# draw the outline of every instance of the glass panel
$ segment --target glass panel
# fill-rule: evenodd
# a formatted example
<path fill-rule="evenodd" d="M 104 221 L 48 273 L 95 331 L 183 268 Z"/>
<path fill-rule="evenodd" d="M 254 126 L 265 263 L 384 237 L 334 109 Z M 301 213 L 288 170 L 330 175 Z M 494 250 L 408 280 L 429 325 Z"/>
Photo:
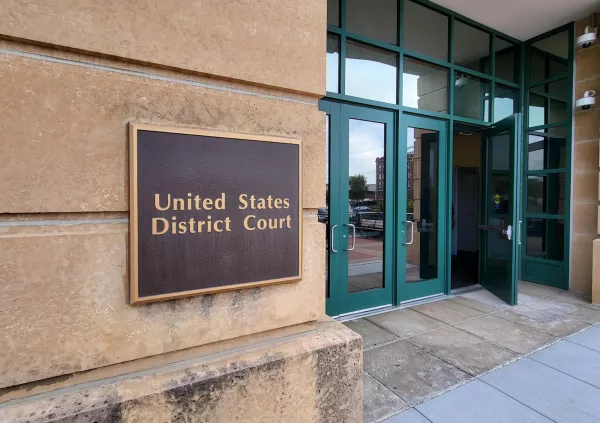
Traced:
<path fill-rule="evenodd" d="M 327 0 L 327 24 L 338 27 L 340 26 L 340 0 Z"/>
<path fill-rule="evenodd" d="M 347 95 L 390 103 L 396 103 L 397 93 L 397 53 L 391 52 L 362 43 L 350 40 L 348 39 L 346 53 L 346 69 L 345 94 Z"/>
<path fill-rule="evenodd" d="M 489 121 L 489 103 L 490 83 L 479 78 L 457 72 L 456 71 L 455 76 L 454 107 L 454 114 L 458 116 L 485 121 Z"/>
<path fill-rule="evenodd" d="M 534 219 L 528 218 L 526 228 L 526 255 L 533 257 L 560 261 L 564 259 L 564 220 L 560 219 Z"/>
<path fill-rule="evenodd" d="M 327 46 L 326 69 L 326 90 L 332 92 L 339 93 L 339 67 L 340 53 L 340 38 L 338 35 L 327 33 Z"/>
<path fill-rule="evenodd" d="M 548 118 L 549 119 L 548 123 L 550 124 L 566 122 L 569 118 L 567 111 L 567 102 L 551 99 L 550 100 L 550 108 Z"/>
<path fill-rule="evenodd" d="M 553 56 L 564 59 L 568 59 L 569 49 L 569 43 L 568 32 L 566 29 L 565 31 L 543 39 L 532 44 L 532 48 L 540 50 L 548 54 L 549 57 Z"/>
<path fill-rule="evenodd" d="M 518 106 L 519 90 L 508 87 L 498 84 L 496 84 L 494 103 L 494 123 L 506 117 L 510 116 L 518 111 Z"/>
<path fill-rule="evenodd" d="M 568 79 L 564 79 L 548 84 L 544 84 L 531 88 L 531 92 L 542 95 L 548 94 L 553 97 L 557 98 L 566 102 L 570 96 L 571 90 Z"/>
<path fill-rule="evenodd" d="M 546 79 L 546 61 L 543 55 L 532 52 L 530 55 L 530 84 L 538 81 L 542 81 Z"/>
<path fill-rule="evenodd" d="M 500 284 L 510 280 L 511 270 L 512 245 L 501 232 L 509 226 L 509 214 L 511 205 L 510 190 L 511 186 L 510 159 L 510 133 L 504 132 L 487 139 L 488 147 L 487 155 L 492 159 L 488 171 L 487 179 L 489 196 L 486 200 L 486 225 L 494 229 L 482 233 L 485 272 L 488 284 Z"/>
<path fill-rule="evenodd" d="M 519 82 L 519 67 L 520 63 L 519 59 L 520 57 L 519 46 L 496 36 L 495 47 L 495 64 L 496 62 L 495 76 L 498 78 L 517 83 Z"/>
<path fill-rule="evenodd" d="M 529 120 L 528 123 L 530 127 L 540 126 L 546 124 L 546 99 L 538 95 L 533 94 L 530 89 L 529 100 L 528 116 Z"/>
<path fill-rule="evenodd" d="M 528 134 L 528 170 L 533 171 L 538 170 L 562 168 L 566 167 L 566 150 L 568 131 L 567 127 L 550 128 L 544 132 L 537 132 Z"/>
<path fill-rule="evenodd" d="M 558 215 L 564 214 L 565 186 L 565 177 L 564 173 L 555 174 L 528 176 L 527 193 L 527 213 L 544 213 Z"/>
<path fill-rule="evenodd" d="M 330 234 L 329 213 L 328 213 L 330 205 L 330 193 L 329 189 L 330 185 L 329 165 L 330 141 L 330 115 L 326 115 L 326 146 L 325 150 L 326 154 L 326 172 L 325 176 L 326 192 L 326 208 L 319 208 L 317 212 L 318 222 L 325 225 L 326 240 L 325 251 L 325 288 L 326 298 L 330 298 L 330 290 L 329 267 L 330 260 L 329 252 Z"/>
<path fill-rule="evenodd" d="M 431 111 L 446 113 L 448 112 L 448 71 L 444 68 L 411 58 L 405 56 L 403 70 L 403 106 L 410 107 Z"/>
<path fill-rule="evenodd" d="M 438 278 L 438 226 L 439 222 L 438 209 L 438 174 L 439 132 L 409 127 L 407 131 L 407 155 L 408 181 L 406 189 L 407 195 L 407 220 L 413 222 L 413 225 L 406 224 L 407 235 L 407 241 L 412 240 L 412 244 L 406 245 L 406 282 L 413 283 Z"/>
<path fill-rule="evenodd" d="M 346 17 L 346 25 L 349 32 L 358 34 L 386 43 L 397 44 L 397 0 L 347 0 Z"/>
<path fill-rule="evenodd" d="M 448 17 L 411 1 L 404 0 L 404 14 L 403 25 L 404 37 L 403 41 L 405 49 L 411 51 L 425 55 L 444 61 L 448 61 L 448 51 L 449 47 L 448 34 Z"/>
<path fill-rule="evenodd" d="M 349 293 L 384 287 L 383 271 L 384 243 L 385 170 L 385 125 L 381 123 L 349 119 L 349 198 L 350 202 L 349 223 L 354 224 L 356 228 L 355 247 L 353 251 L 348 251 L 348 289 Z M 349 229 L 346 248 L 352 248 L 353 238 Z"/>
<path fill-rule="evenodd" d="M 454 42 L 454 61 L 457 65 L 481 72 L 490 73 L 489 65 L 490 61 L 490 52 L 489 48 L 490 42 L 490 35 L 485 32 L 457 20 L 455 21 Z M 431 30 L 431 26 L 427 29 Z"/>

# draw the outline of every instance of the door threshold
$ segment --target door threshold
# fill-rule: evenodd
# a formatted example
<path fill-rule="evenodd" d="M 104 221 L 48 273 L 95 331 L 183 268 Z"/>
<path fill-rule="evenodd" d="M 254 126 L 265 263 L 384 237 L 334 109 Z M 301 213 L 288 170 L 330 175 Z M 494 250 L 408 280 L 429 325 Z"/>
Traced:
<path fill-rule="evenodd" d="M 395 306 L 391 305 L 387 305 L 345 314 L 334 317 L 335 320 L 339 322 L 343 322 L 355 320 L 362 318 L 369 317 L 387 312 L 411 307 L 449 298 L 450 297 L 442 293 L 400 303 L 400 305 Z"/>
<path fill-rule="evenodd" d="M 475 292 L 483 289 L 482 285 L 477 284 L 476 284 L 465 287 L 453 289 L 451 290 L 451 294 L 457 294 L 455 295 L 463 294 L 471 292 Z"/>

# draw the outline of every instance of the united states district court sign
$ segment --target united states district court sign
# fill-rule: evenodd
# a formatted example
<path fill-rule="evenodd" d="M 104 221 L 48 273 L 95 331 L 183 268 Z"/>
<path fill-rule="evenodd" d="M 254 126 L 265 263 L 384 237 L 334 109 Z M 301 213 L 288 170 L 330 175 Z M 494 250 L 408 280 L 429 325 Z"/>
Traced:
<path fill-rule="evenodd" d="M 215 132 L 132 123 L 130 127 L 130 304 L 295 281 L 301 279 L 301 144 L 294 139 Z"/>

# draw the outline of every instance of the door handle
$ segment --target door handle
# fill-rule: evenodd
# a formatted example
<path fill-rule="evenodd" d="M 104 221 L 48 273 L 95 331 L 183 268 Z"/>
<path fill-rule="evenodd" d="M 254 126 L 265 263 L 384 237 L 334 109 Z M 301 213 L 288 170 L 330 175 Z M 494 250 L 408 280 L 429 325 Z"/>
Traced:
<path fill-rule="evenodd" d="M 355 225 L 351 224 L 344 225 L 352 228 L 352 247 L 348 249 L 344 249 L 347 251 L 352 251 L 355 249 L 356 241 L 356 229 Z"/>
<path fill-rule="evenodd" d="M 410 245 L 413 243 L 414 237 L 414 222 L 408 220 L 403 222 L 404 223 L 410 223 L 411 226 L 410 231 L 411 236 L 410 241 L 411 242 L 404 242 L 403 245 Z"/>
<path fill-rule="evenodd" d="M 521 219 L 518 223 L 518 245 L 521 245 L 522 243 L 521 239 L 522 229 L 522 223 Z"/>
<path fill-rule="evenodd" d="M 331 227 L 330 246 L 332 252 L 336 253 L 339 251 L 335 249 L 334 244 L 334 231 L 337 226 L 338 228 L 338 225 L 336 224 Z"/>

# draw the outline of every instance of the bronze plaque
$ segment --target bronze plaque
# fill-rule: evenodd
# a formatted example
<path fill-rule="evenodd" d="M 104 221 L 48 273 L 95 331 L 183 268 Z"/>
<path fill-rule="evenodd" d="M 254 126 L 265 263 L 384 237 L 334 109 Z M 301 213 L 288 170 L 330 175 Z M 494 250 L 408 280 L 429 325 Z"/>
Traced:
<path fill-rule="evenodd" d="M 130 304 L 301 280 L 301 145 L 297 139 L 226 133 L 133 123 L 130 127 Z"/>

